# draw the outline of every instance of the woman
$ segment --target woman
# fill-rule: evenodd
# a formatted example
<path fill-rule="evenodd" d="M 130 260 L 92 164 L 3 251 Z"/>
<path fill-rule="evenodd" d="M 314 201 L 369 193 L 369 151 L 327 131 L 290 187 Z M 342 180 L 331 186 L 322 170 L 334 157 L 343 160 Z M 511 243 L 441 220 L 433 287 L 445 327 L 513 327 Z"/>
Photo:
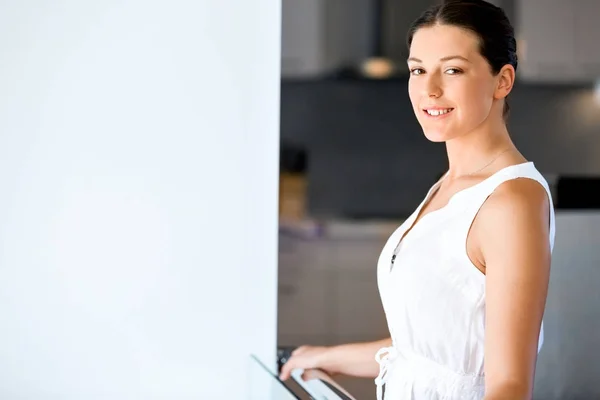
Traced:
<path fill-rule="evenodd" d="M 281 378 L 286 379 L 294 368 L 321 368 L 332 374 L 338 373 L 360 377 L 376 377 L 378 399 L 385 392 L 385 399 L 486 399 L 528 399 L 532 396 L 536 358 L 543 340 L 542 318 L 545 305 L 554 235 L 554 214 L 548 184 L 532 164 L 522 156 L 511 141 L 505 122 L 508 111 L 507 98 L 514 84 L 517 65 L 516 43 L 512 26 L 501 9 L 482 0 L 452 0 L 431 8 L 415 21 L 408 35 L 409 94 L 415 114 L 427 138 L 434 142 L 446 142 L 449 171 L 433 186 L 419 207 L 391 236 L 382 251 L 378 264 L 378 284 L 392 338 L 370 343 L 357 343 L 331 347 L 300 346 L 282 369 Z"/>

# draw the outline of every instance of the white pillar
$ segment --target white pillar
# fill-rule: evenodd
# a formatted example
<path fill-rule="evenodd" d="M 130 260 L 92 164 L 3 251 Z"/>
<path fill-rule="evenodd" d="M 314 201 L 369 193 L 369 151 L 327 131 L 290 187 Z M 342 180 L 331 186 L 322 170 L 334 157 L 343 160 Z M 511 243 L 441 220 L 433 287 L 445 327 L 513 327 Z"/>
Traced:
<path fill-rule="evenodd" d="M 160 0 L 57 0 L 45 2 L 21 0 L 0 2 L 0 399 L 245 399 L 247 356 L 253 352 L 274 369 L 276 338 L 276 292 L 280 29 L 280 2 L 276 0 Z"/>

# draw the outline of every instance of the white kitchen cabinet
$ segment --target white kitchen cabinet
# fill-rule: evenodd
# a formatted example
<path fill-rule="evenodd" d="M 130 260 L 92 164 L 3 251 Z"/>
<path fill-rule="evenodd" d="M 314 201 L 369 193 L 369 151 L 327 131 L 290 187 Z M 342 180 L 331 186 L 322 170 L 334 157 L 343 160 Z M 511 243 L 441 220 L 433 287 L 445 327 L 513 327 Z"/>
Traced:
<path fill-rule="evenodd" d="M 576 62 L 580 67 L 582 73 L 590 75 L 592 77 L 600 78 L 600 0 L 577 0 L 577 9 L 575 13 L 575 44 L 574 49 Z"/>
<path fill-rule="evenodd" d="M 320 39 L 322 35 L 323 26 L 322 21 L 324 15 L 320 0 L 283 0 L 282 5 L 282 75 L 311 75 L 319 72 L 322 61 Z"/>
<path fill-rule="evenodd" d="M 525 81 L 560 83 L 593 82 L 600 78 L 600 16 L 600 0 L 518 0 L 516 10 L 516 27 L 520 58 L 518 76 Z"/>
<path fill-rule="evenodd" d="M 359 62 L 369 56 L 371 41 L 371 0 L 282 0 L 282 74 L 283 78 L 310 77 L 318 77 L 346 66 Z"/>
<path fill-rule="evenodd" d="M 518 2 L 517 15 L 518 24 L 517 29 L 517 35 L 521 48 L 519 52 L 520 58 L 518 72 L 520 77 L 525 80 L 571 80 L 574 73 L 574 60 L 575 56 L 574 47 L 575 38 L 574 15 L 574 10 L 571 4 L 563 0 L 522 0 Z"/>

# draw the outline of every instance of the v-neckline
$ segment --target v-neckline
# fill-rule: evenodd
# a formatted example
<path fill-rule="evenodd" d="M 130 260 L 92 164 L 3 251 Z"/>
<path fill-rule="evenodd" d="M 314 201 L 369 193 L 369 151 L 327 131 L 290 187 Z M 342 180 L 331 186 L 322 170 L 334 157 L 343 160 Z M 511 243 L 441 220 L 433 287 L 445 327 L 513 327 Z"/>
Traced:
<path fill-rule="evenodd" d="M 403 241 L 404 242 L 407 236 L 413 231 L 416 226 L 420 225 L 423 219 L 444 209 L 450 204 L 453 198 L 458 192 L 451 196 L 448 200 L 443 206 L 428 212 L 422 216 L 421 213 L 431 202 L 436 193 L 438 193 L 439 190 L 443 181 L 447 177 L 447 172 L 429 191 L 419 206 L 413 214 L 412 221 L 409 221 L 408 228 L 403 231 L 397 243 L 397 249 Z"/>
<path fill-rule="evenodd" d="M 390 273 L 394 268 L 394 263 L 397 251 L 405 241 L 407 236 L 414 230 L 416 226 L 420 226 L 425 218 L 433 214 L 437 214 L 442 211 L 448 208 L 456 197 L 477 187 L 482 185 L 501 173 L 509 169 L 533 163 L 532 161 L 528 161 L 522 163 L 510 165 L 500 169 L 486 178 L 475 184 L 459 190 L 450 196 L 447 202 L 442 206 L 421 216 L 422 209 L 429 205 L 433 197 L 439 190 L 442 184 L 448 175 L 449 171 L 446 172 L 430 189 L 424 199 L 407 222 L 412 219 L 409 223 L 409 227 L 401 233 L 399 240 L 397 241 L 393 251 L 392 260 L 390 267 Z"/>

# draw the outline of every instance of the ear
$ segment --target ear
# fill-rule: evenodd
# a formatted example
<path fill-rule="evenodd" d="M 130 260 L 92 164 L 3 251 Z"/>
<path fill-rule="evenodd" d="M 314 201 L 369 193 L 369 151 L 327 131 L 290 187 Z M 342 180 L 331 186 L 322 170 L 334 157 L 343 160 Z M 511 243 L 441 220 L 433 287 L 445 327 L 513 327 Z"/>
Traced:
<path fill-rule="evenodd" d="M 494 99 L 501 99 L 506 98 L 513 88 L 516 76 L 516 72 L 513 66 L 507 63 L 500 71 L 497 76 L 497 83 L 496 88 L 494 94 Z"/>

